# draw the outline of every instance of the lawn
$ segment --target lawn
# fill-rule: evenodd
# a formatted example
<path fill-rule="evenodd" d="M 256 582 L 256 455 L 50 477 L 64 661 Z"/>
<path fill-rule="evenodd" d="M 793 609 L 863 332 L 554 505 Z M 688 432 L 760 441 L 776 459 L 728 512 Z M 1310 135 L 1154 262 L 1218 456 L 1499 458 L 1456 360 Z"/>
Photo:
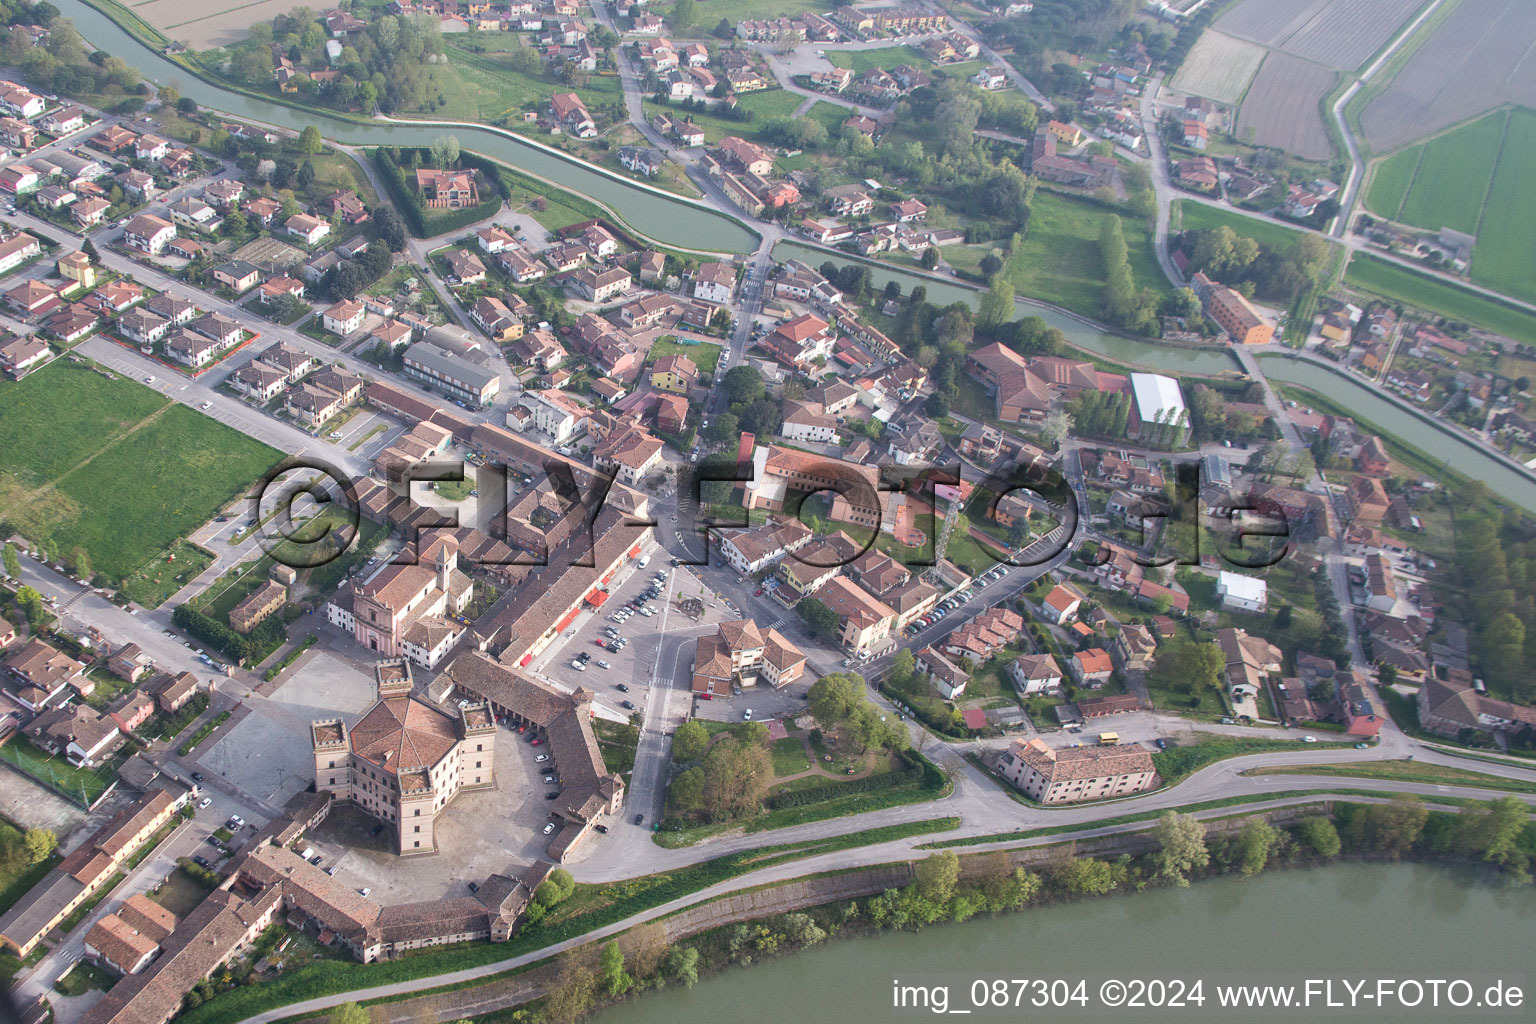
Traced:
<path fill-rule="evenodd" d="M 184 540 L 178 540 L 166 551 L 158 552 L 122 581 L 121 590 L 130 600 L 146 608 L 155 609 L 183 587 L 187 581 L 195 579 L 213 563 L 213 557 L 202 549 Z"/>
<path fill-rule="evenodd" d="M 1204 767 L 1217 761 L 1232 757 L 1276 751 L 1299 750 L 1317 745 L 1298 741 L 1235 737 L 1201 732 L 1196 742 L 1192 745 L 1172 747 L 1152 753 L 1153 760 L 1159 774 L 1166 784 L 1173 784 Z"/>
<path fill-rule="evenodd" d="M 836 67 L 852 69 L 857 75 L 874 68 L 891 69 L 906 63 L 919 70 L 927 71 L 933 68 L 933 63 L 922 52 L 911 46 L 898 45 L 890 47 L 852 51 L 829 51 L 825 58 Z"/>
<path fill-rule="evenodd" d="M 1507 117 L 1501 112 L 1486 117 L 1425 143 L 1413 180 L 1400 209 L 1398 219 L 1405 223 L 1433 230 L 1446 227 L 1469 233 L 1477 232 L 1486 186 L 1493 174 Z"/>
<path fill-rule="evenodd" d="M 1248 237 L 1268 249 L 1283 252 L 1289 250 L 1301 236 L 1302 232 L 1272 223 L 1214 207 L 1194 201 L 1176 200 L 1179 208 L 1180 222 L 1184 230 L 1210 229 L 1222 226 L 1230 227 L 1238 235 Z"/>
<path fill-rule="evenodd" d="M 73 467 L 101 448 L 103 442 L 115 438 L 167 404 L 166 400 L 152 390 L 118 376 L 114 381 L 86 367 L 59 360 L 19 382 L 0 379 L 0 433 L 7 441 L 0 449 L 0 472 L 27 488 L 38 487 L 57 477 L 61 468 Z M 0 497 L 0 510 L 7 505 Z"/>
<path fill-rule="evenodd" d="M 184 917 L 201 904 L 211 888 L 191 876 L 183 868 L 177 867 L 160 887 L 149 894 L 152 899 L 179 917 Z"/>
<path fill-rule="evenodd" d="M 1096 317 L 1101 313 L 1104 279 L 1098 243 L 1102 223 L 1115 213 L 1092 202 L 1041 189 L 1036 194 L 1024 242 L 1006 264 L 1004 272 L 1020 295 L 1051 302 L 1087 316 Z M 1168 284 L 1157 263 L 1150 235 L 1144 224 L 1133 218 L 1121 218 L 1136 287 L 1149 287 L 1160 295 L 1168 291 Z"/>
<path fill-rule="evenodd" d="M 594 721 L 594 729 L 608 771 L 616 773 L 627 773 L 633 769 L 639 734 L 638 728 L 632 725 L 616 723 L 599 719 Z"/>
<path fill-rule="evenodd" d="M 89 962 L 78 961 L 63 978 L 55 982 L 54 987 L 57 991 L 66 996 L 78 996 L 93 990 L 107 991 L 111 989 L 117 980 L 117 976 Z"/>
<path fill-rule="evenodd" d="M 1450 281 L 1441 279 L 1361 253 L 1350 260 L 1345 277 L 1345 284 L 1421 309 L 1481 326 L 1527 344 L 1536 344 L 1536 315 L 1493 298 L 1477 294 Z"/>
<path fill-rule="evenodd" d="M 771 752 L 775 776 L 780 778 L 790 776 L 806 770 L 812 766 L 808 758 L 803 741 L 799 736 L 789 736 L 775 741 L 771 745 Z"/>
<path fill-rule="evenodd" d="M 721 345 L 705 342 L 687 343 L 680 340 L 669 340 L 662 338 L 653 343 L 650 353 L 652 360 L 668 355 L 684 355 L 694 362 L 701 375 L 713 376 L 721 357 L 722 349 Z"/>
<path fill-rule="evenodd" d="M 521 118 L 511 117 L 526 109 L 543 109 L 553 91 L 569 88 L 542 77 L 515 70 L 497 54 L 507 54 L 507 49 L 493 50 L 518 37 L 497 35 L 486 46 L 486 53 L 476 52 L 476 36 L 467 37 L 466 42 L 448 41 L 446 51 L 451 60 L 448 66 L 431 70 L 433 79 L 442 91 L 447 104 L 432 111 L 432 116 L 499 124 L 512 119 L 508 127 L 522 128 Z M 589 109 L 617 102 L 622 98 L 617 76 L 590 75 L 586 85 L 574 89 Z"/>
<path fill-rule="evenodd" d="M 1450 785 L 1528 793 L 1536 792 L 1536 783 L 1521 779 L 1496 776 L 1425 762 L 1396 759 L 1357 765 L 1289 765 L 1281 767 L 1268 767 L 1243 773 L 1252 775 L 1285 774 L 1324 775 L 1375 779 L 1436 785 Z"/>
<path fill-rule="evenodd" d="M 1536 229 L 1536 181 L 1528 170 L 1536 157 L 1536 112 L 1518 108 L 1511 114 L 1496 172 L 1491 183 L 1478 232 L 1471 272 L 1473 280 L 1482 285 L 1528 300 L 1536 300 Z"/>
<path fill-rule="evenodd" d="M 509 187 L 509 206 L 514 210 L 526 210 L 541 226 L 552 232 L 590 219 L 589 215 L 516 184 L 504 177 Z"/>

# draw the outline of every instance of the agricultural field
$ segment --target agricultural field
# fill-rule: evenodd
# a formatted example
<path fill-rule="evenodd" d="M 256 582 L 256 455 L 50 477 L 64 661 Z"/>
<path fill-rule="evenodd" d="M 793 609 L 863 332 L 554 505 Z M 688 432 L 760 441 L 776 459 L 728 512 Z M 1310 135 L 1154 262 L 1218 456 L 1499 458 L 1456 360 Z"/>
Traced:
<path fill-rule="evenodd" d="M 0 434 L 12 442 L 0 450 L 0 517 L 35 539 L 54 542 L 65 556 L 78 545 L 89 553 L 96 572 L 120 581 L 207 519 L 281 457 L 278 452 L 184 406 L 167 401 L 153 391 L 120 377 L 111 380 L 87 367 L 60 360 L 21 382 L 0 382 Z"/>
<path fill-rule="evenodd" d="M 1536 211 L 1527 169 L 1536 158 L 1536 112 L 1521 108 L 1490 115 L 1426 142 L 1398 152 L 1377 165 L 1367 197 L 1369 209 L 1383 217 L 1432 231 L 1444 226 L 1478 236 L 1470 271 L 1473 282 L 1528 300 L 1536 299 Z"/>
<path fill-rule="evenodd" d="M 208 50 L 236 43 L 246 38 L 250 26 L 257 22 L 268 22 L 276 16 L 289 13 L 295 5 L 284 0 L 259 0 L 255 3 L 248 3 L 243 0 L 213 0 L 190 6 L 183 0 L 151 0 L 147 3 L 131 4 L 133 13 L 172 40 L 181 42 L 193 50 Z"/>
<path fill-rule="evenodd" d="M 1336 73 L 1321 65 L 1281 52 L 1270 52 L 1251 85 L 1239 111 L 1236 134 L 1238 139 L 1250 144 L 1277 148 L 1305 159 L 1323 161 L 1333 157 L 1331 140 L 1322 120 L 1320 100 L 1335 84 Z"/>
<path fill-rule="evenodd" d="M 1305 0 L 1295 3 L 1274 3 L 1269 0 L 1246 0 L 1217 20 L 1216 27 L 1222 31 L 1336 69 L 1354 69 L 1365 63 L 1422 4 L 1423 0 Z"/>
<path fill-rule="evenodd" d="M 1237 105 L 1263 62 L 1266 52 L 1263 47 L 1211 30 L 1206 30 L 1190 50 L 1171 83 L 1174 89 L 1231 105 Z"/>
<path fill-rule="evenodd" d="M 1345 276 L 1345 285 L 1413 307 L 1483 327 L 1524 343 L 1536 345 L 1536 314 L 1466 289 L 1451 281 L 1435 277 L 1362 253 L 1350 260 Z"/>
<path fill-rule="evenodd" d="M 1486 198 L 1471 267 L 1471 277 L 1477 283 L 1529 301 L 1536 301 L 1536 178 L 1529 170 L 1536 159 L 1536 111 L 1517 109 L 1510 115 L 1500 157 Z"/>
<path fill-rule="evenodd" d="M 1388 152 L 1505 103 L 1536 107 L 1536 5 L 1526 0 L 1478 0 L 1461 4 L 1442 20 L 1405 60 L 1388 86 L 1366 103 L 1358 118 L 1360 126 L 1373 151 Z"/>
<path fill-rule="evenodd" d="M 1391 204 L 1393 183 L 1379 187 L 1373 182 L 1370 197 L 1372 209 L 1393 220 L 1432 230 L 1447 227 L 1470 234 L 1477 234 L 1485 193 L 1498 159 L 1507 119 L 1505 114 L 1493 114 L 1408 150 L 1392 159 L 1416 154 L 1410 185 L 1398 195 L 1395 207 Z M 1393 167 L 1392 175 L 1400 174 L 1401 165 Z M 1376 205 L 1379 196 L 1384 205 Z"/>

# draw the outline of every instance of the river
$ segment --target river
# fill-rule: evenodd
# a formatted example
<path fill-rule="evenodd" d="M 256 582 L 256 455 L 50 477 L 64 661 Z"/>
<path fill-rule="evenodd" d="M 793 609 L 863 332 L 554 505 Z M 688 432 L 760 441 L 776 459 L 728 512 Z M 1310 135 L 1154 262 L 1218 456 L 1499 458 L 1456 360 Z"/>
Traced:
<path fill-rule="evenodd" d="M 480 128 L 442 128 L 380 123 L 363 124 L 330 116 L 322 110 L 301 110 L 274 102 L 266 102 L 207 83 L 142 44 L 99 11 L 78 0 L 60 0 L 55 6 L 74 22 L 81 35 L 93 45 L 123 59 L 156 84 L 175 84 L 182 94 L 218 111 L 298 131 L 313 123 L 326 138 L 353 145 L 426 146 L 447 130 L 457 135 L 464 147 L 596 200 L 617 211 L 632 228 L 660 242 L 685 248 L 741 252 L 752 251 L 758 238 L 739 223 L 705 207 L 677 200 L 606 174 L 513 137 Z"/>
<path fill-rule="evenodd" d="M 1536 931 L 1536 888 L 1493 889 L 1452 868 L 1405 864 L 1340 864 L 1317 869 L 1277 871 L 1249 880 L 1230 878 L 1109 898 L 1054 905 L 1020 914 L 975 919 L 966 923 L 843 941 L 716 975 L 690 990 L 672 988 L 624 1004 L 596 1018 L 598 1024 L 674 1024 L 678 1021 L 731 1020 L 758 1024 L 892 1020 L 892 981 L 949 980 L 951 1010 L 970 1006 L 970 980 L 978 978 L 1212 979 L 1282 982 L 1282 976 L 1356 979 L 1498 977 L 1524 985 Z M 996 1019 L 1100 1021 L 1121 1024 L 1133 1014 L 1100 1009 L 1084 1011 L 1021 1010 Z M 1226 1021 L 1245 1017 L 1215 1008 L 1209 981 L 1203 1010 L 1161 1011 L 1160 1019 Z M 1285 1021 L 1336 1021 L 1333 1013 L 1286 1013 Z M 1441 1012 L 1428 1019 L 1471 1020 L 1470 1013 Z M 1530 998 L 1516 1019 L 1531 1019 Z M 932 1018 L 929 1010 L 905 1019 Z"/>

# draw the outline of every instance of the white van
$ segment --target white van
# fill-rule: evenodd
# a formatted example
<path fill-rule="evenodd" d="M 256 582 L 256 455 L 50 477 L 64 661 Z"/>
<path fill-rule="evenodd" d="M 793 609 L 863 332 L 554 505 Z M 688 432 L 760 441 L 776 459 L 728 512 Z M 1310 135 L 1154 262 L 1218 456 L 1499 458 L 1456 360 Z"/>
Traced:
<path fill-rule="evenodd" d="M 637 565 L 641 568 L 645 568 L 648 564 L 650 560 L 650 555 L 643 555 L 638 561 Z"/>

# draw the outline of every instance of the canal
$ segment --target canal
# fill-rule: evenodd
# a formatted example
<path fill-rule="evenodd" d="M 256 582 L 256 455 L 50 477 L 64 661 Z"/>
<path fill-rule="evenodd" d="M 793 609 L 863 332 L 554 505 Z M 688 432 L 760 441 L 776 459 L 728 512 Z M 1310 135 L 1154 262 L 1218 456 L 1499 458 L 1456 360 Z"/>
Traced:
<path fill-rule="evenodd" d="M 1499 978 L 1525 985 L 1532 943 L 1536 940 L 1536 888 L 1493 888 L 1456 869 L 1408 864 L 1339 864 L 1321 868 L 1273 872 L 1248 880 L 1229 878 L 1073 903 L 909 932 L 837 942 L 714 976 L 690 990 L 672 988 L 624 1004 L 596 1018 L 597 1024 L 673 1024 L 678 1021 L 731 1020 L 763 1024 L 800 1024 L 807 1021 L 867 1022 L 892 1020 L 892 980 L 912 982 L 949 979 L 951 1012 L 970 1008 L 971 979 L 1204 979 L 1280 983 L 1311 977 L 1339 979 L 1416 978 Z M 1066 1020 L 1115 1024 L 1138 1018 L 1223 1022 L 1255 1017 L 1216 1007 L 1209 980 L 1204 1007 L 1173 1011 L 1023 1009 L 1000 1016 L 969 1014 L 972 1020 Z M 1286 1012 L 1284 1021 L 1336 1021 L 1341 1011 Z M 1462 1021 L 1480 1018 L 1466 1011 L 1443 1011 L 1422 1019 Z M 1529 996 L 1524 1007 L 1504 1019 L 1531 1019 Z M 933 1018 L 932 1011 L 908 1012 L 904 1019 Z M 1396 1020 L 1403 1015 L 1376 1013 L 1373 1020 Z"/>
<path fill-rule="evenodd" d="M 481 128 L 451 128 L 382 123 L 363 124 L 328 115 L 324 110 L 301 110 L 212 85 L 145 46 L 100 12 L 79 0 L 60 0 L 55 6 L 74 22 L 81 35 L 93 45 L 123 59 L 156 84 L 175 84 L 182 94 L 203 105 L 228 114 L 297 131 L 313 123 L 325 138 L 356 146 L 427 146 L 447 130 L 458 136 L 463 147 L 601 202 L 620 214 L 631 228 L 659 242 L 685 248 L 732 252 L 752 251 L 759 239 L 739 223 L 705 207 L 678 200 L 620 179 L 512 136 Z"/>

